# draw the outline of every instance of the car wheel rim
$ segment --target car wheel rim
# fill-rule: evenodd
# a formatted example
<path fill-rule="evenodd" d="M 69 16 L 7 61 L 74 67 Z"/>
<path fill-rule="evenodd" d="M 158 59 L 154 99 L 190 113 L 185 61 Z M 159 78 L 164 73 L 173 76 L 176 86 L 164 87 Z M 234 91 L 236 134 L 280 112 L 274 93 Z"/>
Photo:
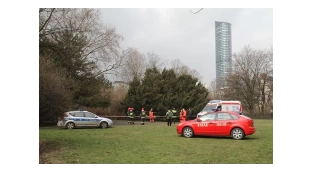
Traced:
<path fill-rule="evenodd" d="M 107 126 L 108 125 L 104 122 L 103 124 L 102 122 L 102 128 L 106 128 Z"/>
<path fill-rule="evenodd" d="M 240 139 L 243 135 L 242 131 L 238 129 L 237 129 L 233 131 L 233 138 L 238 139 Z"/>
<path fill-rule="evenodd" d="M 185 129 L 184 132 L 184 136 L 187 137 L 191 137 L 192 135 L 192 130 L 188 128 L 189 129 Z"/>
<path fill-rule="evenodd" d="M 67 129 L 72 129 L 74 127 L 73 123 L 69 123 L 67 127 L 69 128 Z"/>

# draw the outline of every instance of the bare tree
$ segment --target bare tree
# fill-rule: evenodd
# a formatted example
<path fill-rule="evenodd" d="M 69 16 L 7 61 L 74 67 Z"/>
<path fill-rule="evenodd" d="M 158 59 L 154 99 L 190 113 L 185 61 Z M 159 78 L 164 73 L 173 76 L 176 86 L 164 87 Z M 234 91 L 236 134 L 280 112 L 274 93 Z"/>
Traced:
<path fill-rule="evenodd" d="M 170 62 L 172 70 L 173 69 L 177 74 L 179 71 L 179 67 L 180 69 L 183 65 L 180 59 L 175 59 Z"/>
<path fill-rule="evenodd" d="M 198 78 L 199 81 L 202 81 L 203 78 L 197 70 L 193 69 L 189 71 L 189 74 L 194 78 Z"/>
<path fill-rule="evenodd" d="M 226 78 L 226 82 L 228 86 L 224 91 L 226 97 L 232 99 L 240 99 L 252 115 L 256 106 L 262 105 L 260 107 L 263 113 L 264 106 L 267 101 L 267 92 L 263 91 L 267 82 L 267 75 L 271 75 L 273 72 L 273 51 L 263 50 L 255 50 L 249 47 L 250 46 L 245 46 L 241 52 L 234 54 L 233 72 Z"/>
<path fill-rule="evenodd" d="M 258 67 L 260 67 L 262 72 L 261 72 L 258 84 L 260 95 L 258 107 L 259 107 L 259 114 L 260 112 L 263 116 L 265 111 L 265 110 L 274 108 L 273 107 L 273 104 L 271 108 L 271 105 L 270 105 L 272 101 L 271 101 L 273 97 L 273 47 L 271 50 L 265 51 L 261 53 L 260 54 L 260 58 L 258 59 L 262 59 L 262 61 Z M 264 108 L 267 106 L 267 109 Z"/>
<path fill-rule="evenodd" d="M 157 68 L 159 70 L 163 69 L 167 64 L 169 62 L 163 58 L 159 57 L 160 56 L 153 52 L 148 52 L 147 55 L 147 60 L 146 58 L 147 62 L 146 60 L 147 64 L 147 68 Z"/>
<path fill-rule="evenodd" d="M 267 81 L 267 89 L 266 93 L 267 95 L 266 100 L 267 98 L 266 104 L 269 108 L 270 112 L 273 112 L 273 76 L 268 76 Z"/>
<path fill-rule="evenodd" d="M 139 79 L 143 78 L 146 67 L 145 64 L 145 60 L 146 62 L 145 56 L 136 49 L 134 48 L 130 48 L 126 50 L 125 60 L 123 62 L 118 74 L 119 76 L 123 81 L 130 82 L 132 81 L 134 77 L 141 78 Z"/>
<path fill-rule="evenodd" d="M 202 76 L 200 75 L 198 71 L 194 70 L 195 69 L 191 70 L 187 65 L 184 65 L 180 60 L 180 59 L 175 59 L 170 62 L 171 66 L 171 67 L 175 72 L 178 76 L 181 75 L 186 74 L 190 75 L 194 78 L 197 78 L 198 80 L 202 80 Z"/>
<path fill-rule="evenodd" d="M 182 75 L 185 74 L 189 74 L 190 72 L 190 68 L 188 66 L 184 65 L 182 65 L 178 70 L 178 74 Z"/>
<path fill-rule="evenodd" d="M 224 99 L 223 96 L 223 91 L 217 87 L 216 80 L 215 78 L 213 81 L 212 80 L 208 88 L 209 94 L 209 98 L 212 99 Z"/>
<path fill-rule="evenodd" d="M 95 64 L 99 67 L 94 70 L 98 74 L 108 73 L 114 71 L 119 67 L 120 67 L 125 56 L 122 54 L 121 49 L 119 43 L 123 40 L 122 36 L 116 33 L 116 28 L 106 25 L 102 23 L 101 15 L 100 10 L 83 8 L 84 9 L 39 9 L 39 40 L 48 39 L 52 42 L 56 42 L 59 41 L 60 35 L 65 32 L 73 35 L 72 42 L 78 38 L 85 39 L 85 44 L 80 53 L 82 57 Z M 49 48 L 55 50 L 53 47 L 46 46 L 45 44 L 40 44 L 41 49 L 45 48 Z M 69 46 L 71 43 L 69 41 Z"/>
<path fill-rule="evenodd" d="M 69 110 L 72 105 L 72 91 L 70 90 L 74 83 L 73 80 L 66 78 L 66 75 L 64 71 L 58 68 L 54 67 L 54 63 L 47 58 L 43 57 L 44 56 L 39 56 L 39 120 L 40 124 L 52 118 L 55 119 L 64 111 Z"/>
<path fill-rule="evenodd" d="M 201 11 L 203 8 L 199 9 L 198 11 L 194 12 L 193 12 L 190 10 L 191 13 L 195 14 Z"/>

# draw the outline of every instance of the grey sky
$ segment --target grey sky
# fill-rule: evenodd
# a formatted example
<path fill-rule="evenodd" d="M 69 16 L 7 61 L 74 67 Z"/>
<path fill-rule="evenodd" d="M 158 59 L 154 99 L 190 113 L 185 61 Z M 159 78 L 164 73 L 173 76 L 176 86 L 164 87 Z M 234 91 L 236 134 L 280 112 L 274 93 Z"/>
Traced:
<path fill-rule="evenodd" d="M 124 40 L 121 45 L 124 49 L 130 47 L 137 48 L 139 52 L 146 54 L 148 52 L 153 52 L 170 61 L 176 59 L 180 59 L 180 61 L 191 69 L 197 70 L 203 78 L 201 82 L 209 84 L 216 77 L 215 68 L 215 21 L 222 21 L 231 23 L 232 27 L 232 53 L 238 53 L 245 45 L 249 45 L 253 48 L 258 49 L 266 49 L 273 46 L 273 8 L 267 8 L 205 8 L 196 14 L 192 14 L 189 10 L 196 11 L 200 8 L 193 9 L 189 8 L 173 8 L 169 9 L 153 8 L 107 8 L 101 10 L 103 15 L 103 22 L 116 27 L 118 33 L 124 36 Z"/>

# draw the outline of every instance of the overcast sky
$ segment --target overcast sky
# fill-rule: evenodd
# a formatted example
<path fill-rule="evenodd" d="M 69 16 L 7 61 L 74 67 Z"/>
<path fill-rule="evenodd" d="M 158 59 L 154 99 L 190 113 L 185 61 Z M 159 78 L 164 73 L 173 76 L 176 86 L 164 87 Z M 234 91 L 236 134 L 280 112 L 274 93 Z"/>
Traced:
<path fill-rule="evenodd" d="M 231 23 L 232 27 L 232 53 L 239 52 L 245 45 L 249 45 L 253 48 L 258 49 L 265 49 L 273 46 L 273 8 L 210 8 L 205 8 L 196 14 L 192 14 L 190 10 L 194 12 L 199 10 L 200 8 L 193 9 L 189 8 L 173 8 L 169 9 L 155 8 L 107 8 L 101 10 L 103 17 L 104 23 L 109 24 L 116 27 L 118 33 L 124 36 L 124 40 L 121 45 L 124 49 L 130 47 L 137 48 L 139 52 L 145 54 L 148 52 L 153 52 L 170 61 L 178 59 L 190 68 L 198 71 L 202 77 L 202 82 L 209 84 L 216 77 L 215 58 L 215 21 L 222 21 Z"/>

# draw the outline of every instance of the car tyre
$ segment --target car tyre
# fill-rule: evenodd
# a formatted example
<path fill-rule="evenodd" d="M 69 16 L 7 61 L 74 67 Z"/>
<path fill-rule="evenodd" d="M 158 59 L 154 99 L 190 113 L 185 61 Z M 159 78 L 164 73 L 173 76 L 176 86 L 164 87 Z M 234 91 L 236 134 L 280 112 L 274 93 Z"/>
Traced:
<path fill-rule="evenodd" d="M 66 124 L 66 128 L 69 129 L 73 129 L 75 126 L 76 125 L 72 122 L 70 122 Z"/>
<path fill-rule="evenodd" d="M 104 129 L 108 127 L 108 123 L 104 121 L 102 123 L 101 121 L 100 127 Z"/>
<path fill-rule="evenodd" d="M 187 138 L 190 138 L 194 136 L 194 133 L 193 129 L 189 127 L 185 127 L 184 129 L 183 127 L 182 134 L 183 136 Z"/>
<path fill-rule="evenodd" d="M 235 128 L 233 129 L 232 129 L 231 133 L 231 137 L 236 140 L 240 140 L 244 138 L 245 136 L 245 135 L 244 131 L 240 128 Z"/>

